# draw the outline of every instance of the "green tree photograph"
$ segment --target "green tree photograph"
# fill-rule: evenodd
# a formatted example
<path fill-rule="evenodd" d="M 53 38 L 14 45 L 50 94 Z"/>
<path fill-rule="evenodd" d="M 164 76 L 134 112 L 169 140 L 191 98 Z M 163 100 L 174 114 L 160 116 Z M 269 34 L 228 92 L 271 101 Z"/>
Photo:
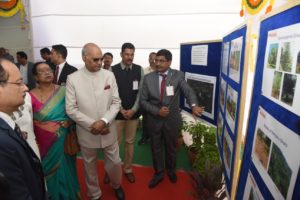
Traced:
<path fill-rule="evenodd" d="M 268 67 L 272 69 L 275 69 L 276 67 L 276 63 L 278 51 L 278 43 L 273 43 L 275 44 L 271 44 L 270 47 L 268 57 Z"/>
<path fill-rule="evenodd" d="M 272 89 L 271 96 L 277 99 L 279 99 L 280 90 L 282 78 L 282 72 L 275 71 L 274 74 L 273 82 L 272 87 Z"/>
<path fill-rule="evenodd" d="M 292 59 L 291 44 L 290 42 L 286 42 L 284 43 L 283 44 L 283 45 L 281 49 L 280 62 L 280 70 L 286 71 L 287 72 L 291 72 L 292 66 Z"/>
<path fill-rule="evenodd" d="M 284 75 L 283 84 L 281 97 L 281 101 L 291 106 L 293 105 L 293 101 L 294 97 L 296 83 L 297 79 L 297 75 L 290 74 L 286 74 Z"/>

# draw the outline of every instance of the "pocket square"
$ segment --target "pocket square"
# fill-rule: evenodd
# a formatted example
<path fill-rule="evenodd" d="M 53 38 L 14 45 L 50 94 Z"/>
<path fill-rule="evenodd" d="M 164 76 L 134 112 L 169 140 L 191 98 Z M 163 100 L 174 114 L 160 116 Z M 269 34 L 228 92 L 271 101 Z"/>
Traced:
<path fill-rule="evenodd" d="M 104 90 L 110 89 L 110 85 L 106 85 L 104 88 Z"/>

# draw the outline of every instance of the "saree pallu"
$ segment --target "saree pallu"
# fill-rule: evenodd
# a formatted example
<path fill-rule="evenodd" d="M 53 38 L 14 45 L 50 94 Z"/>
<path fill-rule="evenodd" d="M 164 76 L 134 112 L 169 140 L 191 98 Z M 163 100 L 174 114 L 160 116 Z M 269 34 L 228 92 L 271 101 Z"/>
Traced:
<path fill-rule="evenodd" d="M 36 139 L 40 150 L 42 160 L 42 164 L 44 172 L 48 190 L 51 200 L 58 200 L 65 199 L 72 200 L 81 199 L 75 163 L 76 157 L 64 154 L 64 141 L 69 129 L 60 125 L 65 121 L 69 119 L 65 112 L 65 87 L 61 86 L 55 90 L 54 94 L 43 104 L 33 95 L 31 93 L 32 99 L 33 110 L 34 130 L 36 135 Z"/>

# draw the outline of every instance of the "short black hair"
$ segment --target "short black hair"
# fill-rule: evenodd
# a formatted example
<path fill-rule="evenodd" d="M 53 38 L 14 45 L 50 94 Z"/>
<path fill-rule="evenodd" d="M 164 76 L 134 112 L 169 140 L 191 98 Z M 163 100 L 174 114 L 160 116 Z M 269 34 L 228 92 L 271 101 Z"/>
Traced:
<path fill-rule="evenodd" d="M 8 73 L 4 68 L 2 62 L 3 64 L 3 60 L 5 60 L 10 61 L 6 59 L 0 59 L 0 85 L 1 85 L 5 84 L 8 80 L 9 79 L 9 75 Z"/>
<path fill-rule="evenodd" d="M 41 61 L 34 63 L 34 64 L 32 68 L 32 74 L 37 75 L 38 74 L 37 71 L 37 66 L 41 64 L 45 64 L 49 66 L 51 68 L 48 63 L 47 63 L 43 61 Z"/>
<path fill-rule="evenodd" d="M 67 49 L 64 45 L 60 44 L 56 44 L 58 45 L 53 45 L 52 48 L 53 49 L 59 54 L 62 55 L 63 58 L 66 59 L 67 55 L 68 54 Z"/>
<path fill-rule="evenodd" d="M 125 43 L 124 43 L 121 48 L 121 52 L 124 52 L 126 48 L 127 49 L 131 49 L 135 50 L 135 46 L 131 43 L 127 43 L 129 42 Z"/>
<path fill-rule="evenodd" d="M 107 53 L 104 53 L 103 57 L 108 56 L 112 57 L 113 59 L 113 54 L 109 52 L 105 52 Z"/>
<path fill-rule="evenodd" d="M 20 56 L 21 58 L 25 58 L 27 61 L 27 57 L 28 58 L 26 53 L 23 51 L 18 51 L 16 54 Z"/>
<path fill-rule="evenodd" d="M 167 61 L 172 61 L 172 54 L 169 50 L 165 49 L 162 49 L 158 51 L 156 55 L 157 56 L 164 56 L 165 57 Z"/>
<path fill-rule="evenodd" d="M 40 53 L 43 54 L 49 54 L 47 55 L 51 54 L 51 52 L 49 48 L 45 47 L 41 49 L 40 48 Z"/>

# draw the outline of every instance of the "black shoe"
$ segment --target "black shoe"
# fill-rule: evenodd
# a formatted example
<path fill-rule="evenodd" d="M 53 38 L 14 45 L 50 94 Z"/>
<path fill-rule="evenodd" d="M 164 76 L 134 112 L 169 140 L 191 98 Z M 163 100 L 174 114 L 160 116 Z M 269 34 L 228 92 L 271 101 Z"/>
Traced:
<path fill-rule="evenodd" d="M 119 200 L 125 200 L 125 194 L 121 186 L 119 188 L 115 189 L 114 188 L 116 198 Z"/>
<path fill-rule="evenodd" d="M 153 188 L 157 186 L 163 179 L 163 173 L 157 173 L 159 174 L 154 174 L 154 176 L 153 177 L 149 183 L 148 187 L 151 188 Z"/>
<path fill-rule="evenodd" d="M 138 143 L 138 145 L 148 144 L 146 143 L 148 143 L 147 139 L 143 138 L 141 138 Z"/>
<path fill-rule="evenodd" d="M 177 176 L 175 172 L 169 172 L 168 175 L 169 179 L 172 183 L 176 183 L 177 181 Z"/>

